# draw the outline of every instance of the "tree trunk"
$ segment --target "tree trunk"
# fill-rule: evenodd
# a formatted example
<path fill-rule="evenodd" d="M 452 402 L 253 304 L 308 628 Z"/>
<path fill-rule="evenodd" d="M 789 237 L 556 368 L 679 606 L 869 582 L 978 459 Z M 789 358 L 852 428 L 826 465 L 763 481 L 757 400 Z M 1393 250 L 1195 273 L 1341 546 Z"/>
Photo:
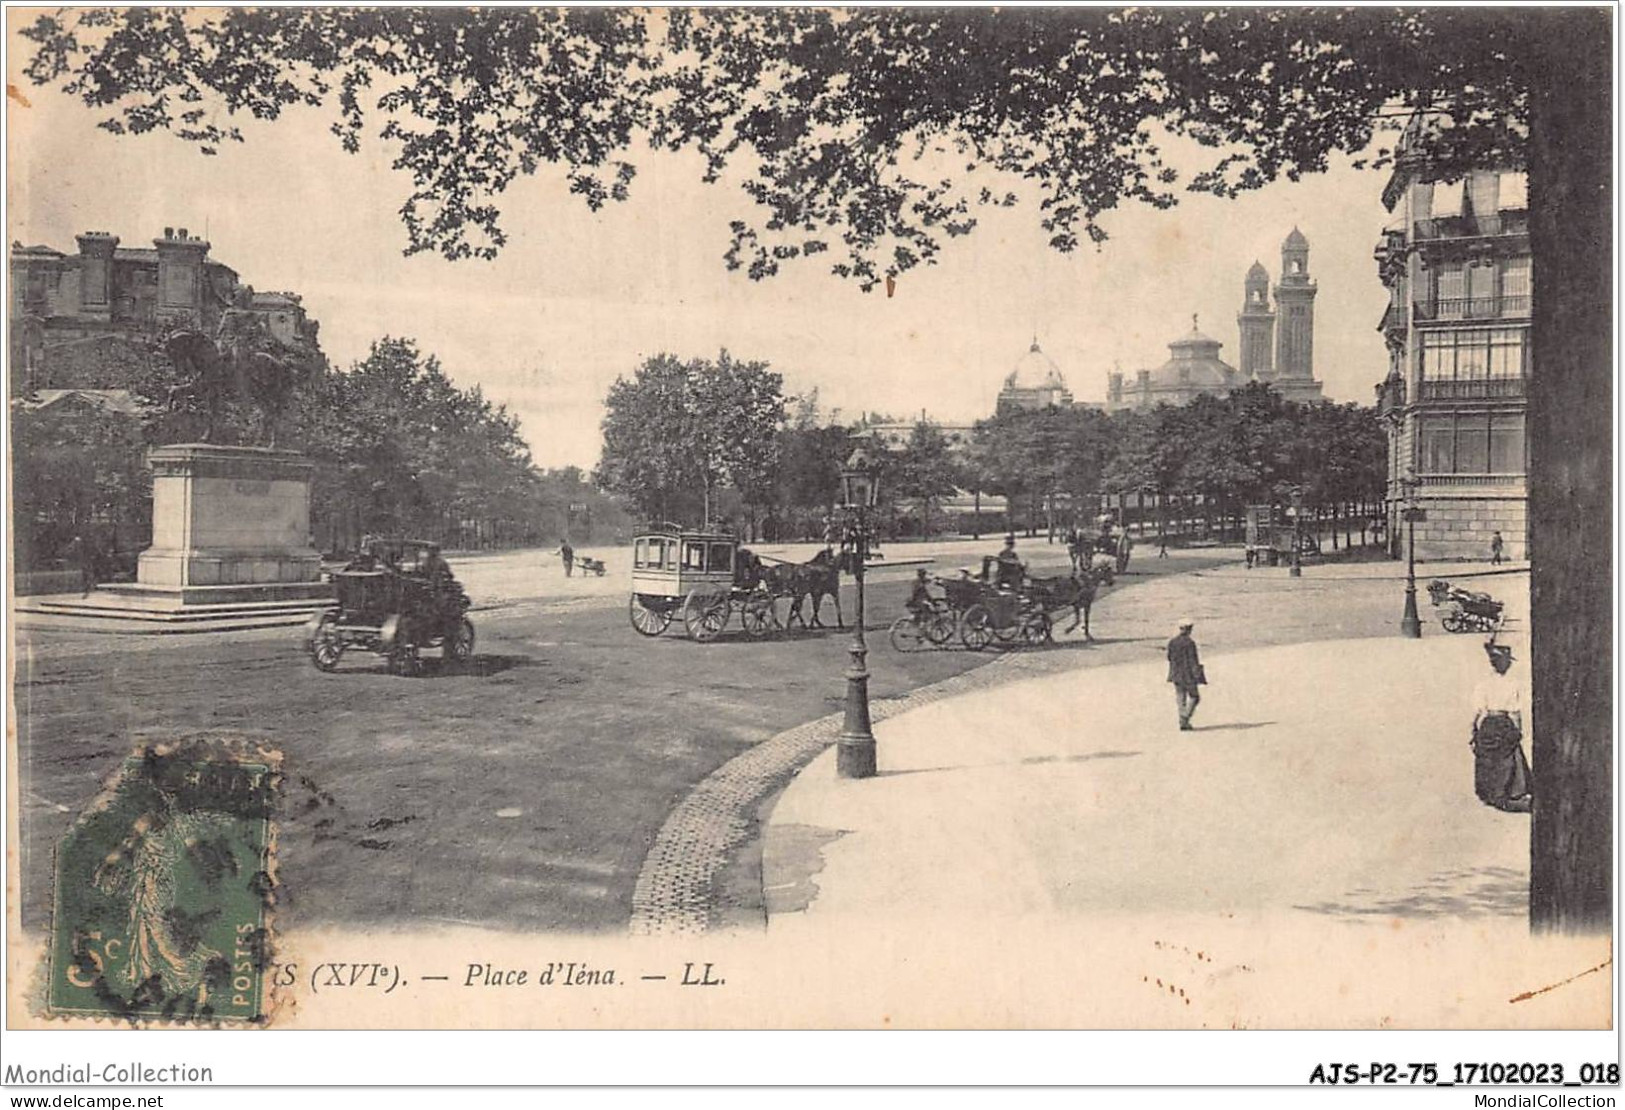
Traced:
<path fill-rule="evenodd" d="M 1532 360 L 1528 389 L 1528 542 L 1531 564 L 1532 761 L 1534 805 L 1531 842 L 1530 922 L 1536 931 L 1605 932 L 1611 924 L 1613 775 L 1611 723 L 1613 487 L 1612 483 L 1611 222 L 1613 211 L 1610 158 L 1612 33 L 1606 11 L 1572 11 L 1562 20 L 1531 19 L 1526 29 L 1536 39 L 1531 58 L 1529 205 L 1535 271 Z"/>

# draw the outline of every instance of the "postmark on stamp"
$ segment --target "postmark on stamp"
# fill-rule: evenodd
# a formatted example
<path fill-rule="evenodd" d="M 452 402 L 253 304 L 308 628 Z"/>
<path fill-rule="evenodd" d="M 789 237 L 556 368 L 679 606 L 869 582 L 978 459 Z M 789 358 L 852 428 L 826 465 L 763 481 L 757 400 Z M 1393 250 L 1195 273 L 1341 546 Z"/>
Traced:
<path fill-rule="evenodd" d="M 275 875 L 273 817 L 280 759 L 277 753 L 231 739 L 205 738 L 139 748 L 123 763 L 102 795 L 76 820 L 58 847 L 46 1007 L 51 1016 L 112 1018 L 136 1022 L 264 1023 L 269 1013 L 266 984 Z"/>

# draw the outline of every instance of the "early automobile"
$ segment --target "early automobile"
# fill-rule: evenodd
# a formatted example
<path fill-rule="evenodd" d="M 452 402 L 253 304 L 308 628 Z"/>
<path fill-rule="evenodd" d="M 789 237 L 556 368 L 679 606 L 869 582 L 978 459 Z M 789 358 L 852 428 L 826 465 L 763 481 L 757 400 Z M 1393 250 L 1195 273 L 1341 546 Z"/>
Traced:
<path fill-rule="evenodd" d="M 332 576 L 337 605 L 313 616 L 307 625 L 307 645 L 313 664 L 321 671 L 334 671 L 346 649 L 353 647 L 384 654 L 390 673 L 409 675 L 418 672 L 421 650 L 439 648 L 447 665 L 465 662 L 473 656 L 475 631 L 466 615 L 470 601 L 439 553 L 438 545 L 427 541 L 369 537 L 356 558 Z"/>

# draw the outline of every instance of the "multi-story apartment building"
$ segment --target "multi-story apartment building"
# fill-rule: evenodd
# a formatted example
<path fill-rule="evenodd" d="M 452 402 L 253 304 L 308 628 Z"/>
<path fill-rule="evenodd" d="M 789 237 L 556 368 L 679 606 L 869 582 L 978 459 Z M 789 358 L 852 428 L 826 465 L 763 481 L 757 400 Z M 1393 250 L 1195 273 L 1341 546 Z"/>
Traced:
<path fill-rule="evenodd" d="M 1455 181 L 1435 180 L 1427 161 L 1411 153 L 1426 119 L 1412 123 L 1382 198 L 1395 216 L 1375 250 L 1379 274 L 1391 297 L 1380 324 L 1389 352 L 1388 374 L 1377 390 L 1378 407 L 1389 419 L 1389 470 L 1387 494 L 1391 536 L 1396 549 L 1401 540 L 1401 510 L 1412 501 L 1424 512 L 1415 532 L 1417 557 L 1429 559 L 1487 559 L 1494 533 L 1500 531 L 1507 558 L 1527 558 L 1525 409 L 1527 381 L 1533 371 L 1530 336 L 1532 282 L 1526 176 L 1508 167 L 1476 169 Z"/>

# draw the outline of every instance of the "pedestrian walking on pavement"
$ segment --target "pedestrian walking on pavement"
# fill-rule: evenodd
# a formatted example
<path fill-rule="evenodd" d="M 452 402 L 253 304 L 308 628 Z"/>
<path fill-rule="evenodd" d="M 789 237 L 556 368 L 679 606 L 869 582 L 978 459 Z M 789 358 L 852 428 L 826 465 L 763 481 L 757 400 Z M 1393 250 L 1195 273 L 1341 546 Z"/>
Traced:
<path fill-rule="evenodd" d="M 1474 757 L 1475 794 L 1486 804 L 1506 812 L 1527 813 L 1532 811 L 1531 771 L 1522 747 L 1529 719 L 1527 683 L 1509 673 L 1516 659 L 1510 644 L 1497 643 L 1494 633 L 1485 645 L 1492 672 L 1481 680 L 1474 691 L 1475 713 L 1470 744 Z"/>
<path fill-rule="evenodd" d="M 574 550 L 566 538 L 562 543 L 558 552 L 561 557 L 567 577 L 571 577 L 573 572 Z"/>
<path fill-rule="evenodd" d="M 1199 686 L 1206 684 L 1205 672 L 1199 660 L 1198 648 L 1191 635 L 1195 622 L 1189 618 L 1182 618 L 1178 624 L 1178 634 L 1167 643 L 1167 654 L 1169 668 L 1167 681 L 1175 685 L 1180 730 L 1192 730 L 1191 719 L 1200 701 Z"/>
<path fill-rule="evenodd" d="M 1503 556 L 1504 541 L 1501 533 L 1497 529 L 1493 534 L 1490 544 L 1492 565 L 1500 565 L 1503 561 Z"/>

